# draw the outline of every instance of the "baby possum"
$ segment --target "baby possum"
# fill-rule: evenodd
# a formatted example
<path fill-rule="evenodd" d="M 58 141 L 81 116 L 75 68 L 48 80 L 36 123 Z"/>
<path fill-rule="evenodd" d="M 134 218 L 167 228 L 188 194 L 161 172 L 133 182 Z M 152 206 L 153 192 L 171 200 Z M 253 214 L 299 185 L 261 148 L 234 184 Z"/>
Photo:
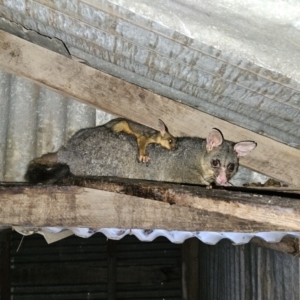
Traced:
<path fill-rule="evenodd" d="M 169 150 L 174 150 L 176 147 L 176 138 L 169 133 L 167 128 L 163 121 L 159 119 L 159 131 L 155 130 L 151 128 L 123 118 L 117 118 L 112 120 L 105 124 L 105 127 L 110 129 L 116 133 L 123 132 L 136 136 L 139 152 L 139 161 L 145 163 L 149 162 L 150 158 L 146 153 L 146 148 L 148 145 L 153 143 L 158 144 L 165 148 Z"/>

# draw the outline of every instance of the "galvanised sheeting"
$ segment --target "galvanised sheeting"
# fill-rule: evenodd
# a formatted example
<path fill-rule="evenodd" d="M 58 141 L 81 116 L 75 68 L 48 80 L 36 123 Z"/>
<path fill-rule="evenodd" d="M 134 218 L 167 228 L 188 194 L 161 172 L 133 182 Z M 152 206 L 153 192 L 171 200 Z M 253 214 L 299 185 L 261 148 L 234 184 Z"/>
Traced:
<path fill-rule="evenodd" d="M 26 162 L 30 160 L 30 155 L 35 152 L 36 134 L 35 136 L 36 126 L 36 113 L 35 115 L 37 101 L 39 93 L 39 89 L 35 86 L 26 81 L 16 77 L 11 77 L 10 84 L 10 94 L 8 100 L 7 113 L 9 116 L 7 127 L 6 148 L 6 158 L 4 172 L 4 178 L 9 181 L 16 178 L 20 179 L 23 174 L 26 167 Z"/>
<path fill-rule="evenodd" d="M 210 300 L 220 299 L 225 300 L 298 300 L 300 296 L 299 279 L 299 258 L 276 251 L 258 247 L 250 243 L 242 246 L 235 246 L 229 241 L 223 240 L 215 246 L 211 246 L 200 243 L 200 250 L 199 254 L 200 262 L 199 276 L 200 294 L 203 299 Z"/>
<path fill-rule="evenodd" d="M 54 92 L 23 79 L 4 72 L 0 71 L 0 164 L 0 181 L 24 181 L 23 177 L 28 163 L 33 158 L 45 153 L 55 151 L 66 142 L 68 138 L 81 128 L 90 127 L 104 123 L 109 120 L 112 116 Z"/>
<path fill-rule="evenodd" d="M 300 84 L 279 74 L 275 74 L 252 63 L 229 55 L 211 47 L 205 45 L 188 37 L 135 14 L 107 1 L 67 1 L 21 0 L 17 1 L 3 0 L 0 16 L 19 23 L 28 28 L 50 37 L 55 37 L 62 40 L 72 54 L 88 61 L 90 65 L 131 82 L 153 90 L 158 93 L 178 100 L 220 118 L 294 146 L 300 145 L 300 116 L 299 112 L 300 96 Z"/>

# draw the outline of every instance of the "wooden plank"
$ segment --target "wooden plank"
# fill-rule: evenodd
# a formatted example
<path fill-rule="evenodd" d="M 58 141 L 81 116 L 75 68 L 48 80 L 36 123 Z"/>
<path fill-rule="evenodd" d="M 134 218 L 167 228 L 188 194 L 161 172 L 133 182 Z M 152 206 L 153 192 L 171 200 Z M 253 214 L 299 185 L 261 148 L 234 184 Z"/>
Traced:
<path fill-rule="evenodd" d="M 250 155 L 241 159 L 241 165 L 245 166 L 293 186 L 300 186 L 300 175 L 296 161 L 300 161 L 300 151 L 296 149 L 214 117 L 192 108 L 129 83 L 67 58 L 61 55 L 40 47 L 0 30 L 0 69 L 24 77 L 38 84 L 46 86 L 56 91 L 113 114 L 121 116 L 129 116 L 133 120 L 152 127 L 156 127 L 158 118 L 163 119 L 170 129 L 171 133 L 178 136 L 182 135 L 199 136 L 204 137 L 214 127 L 220 128 L 226 139 L 234 141 L 247 140 L 255 140 L 258 144 L 257 149 Z"/>
<path fill-rule="evenodd" d="M 188 300 L 199 299 L 199 245 L 200 241 L 196 238 L 192 238 L 185 241 L 182 245 L 182 300 Z"/>
<path fill-rule="evenodd" d="M 283 194 L 276 196 L 238 192 L 227 189 L 216 189 L 210 190 L 196 186 L 186 186 L 177 184 L 155 183 L 128 180 L 120 184 L 103 180 L 106 191 L 74 186 L 0 186 L 0 223 L 4 225 L 16 225 L 42 227 L 58 227 L 119 228 L 160 229 L 190 231 L 222 231 L 245 232 L 270 231 L 300 231 L 300 203 L 297 195 Z"/>

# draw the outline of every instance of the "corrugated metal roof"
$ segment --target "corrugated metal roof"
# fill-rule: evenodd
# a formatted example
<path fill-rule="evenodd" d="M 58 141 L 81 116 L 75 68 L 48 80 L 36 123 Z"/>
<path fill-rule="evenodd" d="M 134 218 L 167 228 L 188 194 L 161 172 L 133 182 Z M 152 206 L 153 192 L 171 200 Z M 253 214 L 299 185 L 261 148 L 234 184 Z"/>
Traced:
<path fill-rule="evenodd" d="M 99 125 L 111 119 L 113 116 L 58 94 L 48 89 L 39 86 L 21 78 L 5 73 L 0 70 L 0 137 L 1 141 L 0 148 L 0 181 L 24 181 L 23 177 L 29 161 L 35 157 L 45 153 L 56 151 L 79 129 Z"/>
<path fill-rule="evenodd" d="M 283 60 L 282 56 L 298 51 L 293 42 L 289 43 L 289 47 L 284 48 L 286 40 L 272 41 L 274 33 L 279 40 L 284 33 L 292 41 L 298 37 L 297 27 L 289 17 L 291 8 L 300 9 L 295 0 L 281 10 L 281 19 L 274 17 L 274 11 L 270 10 L 269 32 L 265 29 L 261 17 L 264 12 L 268 18 L 268 10 L 261 6 L 247 5 L 252 14 L 242 16 L 242 7 L 238 7 L 238 2 L 230 9 L 220 1 L 216 4 L 214 14 L 212 4 L 190 2 L 191 7 L 179 1 L 153 4 L 142 2 L 136 6 L 126 1 L 66 1 L 21 0 L 17 1 L 2 0 L 0 16 L 46 36 L 63 41 L 71 55 L 78 57 L 94 67 L 160 94 L 182 102 L 220 118 L 294 146 L 300 145 L 299 123 L 300 83 L 290 77 L 286 77 L 287 71 L 280 74 L 280 68 L 290 67 L 290 73 L 295 75 L 299 73 L 294 62 L 294 72 L 292 61 L 298 56 L 290 55 L 289 61 Z M 219 47 L 214 47 L 201 41 L 201 33 L 192 33 L 193 39 L 187 32 L 180 33 L 170 27 L 163 25 L 166 9 L 174 16 L 173 25 L 184 19 L 183 27 L 188 28 L 188 16 L 194 17 L 192 6 L 198 10 L 203 19 L 198 19 L 199 27 L 204 32 L 203 39 L 207 38 L 210 27 L 212 33 L 224 30 L 224 39 L 219 33 Z M 248 21 L 258 28 L 255 30 L 248 26 L 248 32 L 239 32 L 247 27 Z M 292 27 L 284 32 L 281 23 L 285 21 Z M 234 49 L 227 47 L 232 43 L 239 41 L 239 48 Z M 152 10 L 157 7 L 162 9 L 156 17 Z M 153 19 L 149 19 L 145 7 L 149 7 Z M 256 50 L 252 43 L 255 36 L 259 45 Z M 226 19 L 222 13 L 227 13 L 230 17 L 229 10 L 233 16 Z M 240 39 L 232 37 L 237 33 L 241 34 Z M 260 54 L 265 62 L 259 65 Z M 176 17 L 180 10 L 182 17 Z M 268 0 L 268 7 L 273 2 Z M 177 12 L 172 12 L 172 5 Z M 260 36 L 256 33 L 261 28 Z M 278 54 L 277 62 L 274 52 Z M 204 26 L 205 22 L 212 25 Z M 237 23 L 235 28 L 233 18 Z M 273 25 L 276 30 L 271 31 Z M 213 25 L 220 26 L 214 29 Z M 264 67 L 269 62 L 270 66 Z"/>
<path fill-rule="evenodd" d="M 242 299 L 253 300 L 259 299 L 268 300 L 298 300 L 300 296 L 299 291 L 299 258 L 272 250 L 266 249 L 250 244 L 239 246 L 233 246 L 230 241 L 223 240 L 216 246 L 211 246 L 200 243 L 200 268 L 199 266 L 200 292 L 202 298 L 207 299 L 238 300 Z"/>

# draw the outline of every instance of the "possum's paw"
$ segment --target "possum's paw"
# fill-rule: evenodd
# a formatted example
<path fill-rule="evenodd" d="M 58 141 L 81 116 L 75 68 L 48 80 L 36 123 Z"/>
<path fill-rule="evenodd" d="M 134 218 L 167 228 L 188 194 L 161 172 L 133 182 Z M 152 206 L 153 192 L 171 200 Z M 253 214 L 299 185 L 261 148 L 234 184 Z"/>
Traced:
<path fill-rule="evenodd" d="M 150 157 L 146 155 L 140 155 L 139 158 L 139 162 L 146 163 L 148 163 L 150 159 Z"/>

